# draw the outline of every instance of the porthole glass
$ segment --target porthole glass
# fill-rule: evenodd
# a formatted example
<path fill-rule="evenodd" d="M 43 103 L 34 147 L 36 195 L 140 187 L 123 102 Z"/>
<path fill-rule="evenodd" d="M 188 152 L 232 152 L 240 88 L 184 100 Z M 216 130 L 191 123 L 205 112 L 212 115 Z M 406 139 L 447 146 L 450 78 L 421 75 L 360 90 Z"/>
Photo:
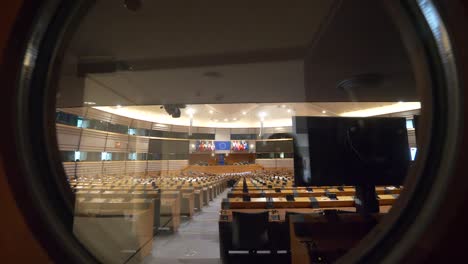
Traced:
<path fill-rule="evenodd" d="M 129 0 L 125 1 L 100 0 L 85 6 L 82 18 L 68 25 L 69 39 L 63 42 L 54 64 L 57 68 L 55 121 L 56 147 L 73 201 L 72 234 L 98 261 L 108 263 L 236 263 L 256 261 L 278 263 L 328 263 L 337 261 L 361 242 L 379 224 L 399 214 L 395 211 L 409 201 L 398 198 L 415 189 L 410 179 L 419 179 L 415 168 L 424 161 L 425 147 L 429 146 L 431 121 L 434 117 L 434 68 L 427 55 L 416 50 L 431 50 L 419 37 L 422 26 L 428 28 L 436 37 L 432 45 L 448 55 L 450 44 L 439 16 L 429 1 L 419 1 L 406 5 L 366 1 L 298 1 L 291 3 L 264 1 L 226 4 L 212 1 L 192 3 Z M 415 12 L 428 21 L 425 25 L 409 22 Z"/>

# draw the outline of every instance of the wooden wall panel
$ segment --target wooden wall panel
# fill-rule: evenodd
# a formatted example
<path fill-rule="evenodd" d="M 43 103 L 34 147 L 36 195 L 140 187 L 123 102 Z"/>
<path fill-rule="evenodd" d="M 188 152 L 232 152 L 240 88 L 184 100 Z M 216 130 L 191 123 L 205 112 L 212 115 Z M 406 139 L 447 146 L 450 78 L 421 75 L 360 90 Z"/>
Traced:
<path fill-rule="evenodd" d="M 294 167 L 294 162 L 292 158 L 289 158 L 285 159 L 256 159 L 256 164 L 258 164 L 266 168 L 289 168 L 293 169 Z"/>
<path fill-rule="evenodd" d="M 106 146 L 105 150 L 109 152 L 125 152 L 127 151 L 128 139 L 128 135 L 125 135 L 117 134 L 110 133 L 107 135 Z"/>
<path fill-rule="evenodd" d="M 190 154 L 189 157 L 189 164 L 194 165 L 192 164 L 196 164 L 199 162 L 206 162 L 210 165 L 216 165 L 216 156 L 211 156 L 211 154 L 203 154 L 199 153 L 201 154 Z"/>
<path fill-rule="evenodd" d="M 80 147 L 80 151 L 88 151 L 103 152 L 106 144 L 106 139 L 107 133 L 89 129 L 83 129 L 83 130 Z"/>
<path fill-rule="evenodd" d="M 148 161 L 148 171 L 161 171 L 162 169 L 162 162 L 164 161 L 158 160 L 152 160 Z"/>
<path fill-rule="evenodd" d="M 106 175 L 107 174 L 121 175 L 125 174 L 125 168 L 126 166 L 125 161 L 106 161 L 104 162 L 103 163 L 102 170 L 102 174 Z"/>
<path fill-rule="evenodd" d="M 80 128 L 70 126 L 60 125 L 59 124 L 56 126 L 57 132 L 57 138 L 59 150 L 64 151 L 73 151 L 78 149 L 78 147 L 80 139 Z"/>
<path fill-rule="evenodd" d="M 97 176 L 102 174 L 102 170 L 103 162 L 99 161 L 100 162 L 78 162 L 77 165 L 76 173 L 78 177 L 83 176 Z"/>
<path fill-rule="evenodd" d="M 146 172 L 147 166 L 147 161 L 127 161 L 126 164 L 126 173 L 131 173 L 129 174 L 136 173 L 142 173 Z"/>
<path fill-rule="evenodd" d="M 130 136 L 129 138 L 128 147 L 128 151 L 131 152 L 146 153 L 148 152 L 149 140 L 148 138 L 137 137 L 135 136 Z"/>
<path fill-rule="evenodd" d="M 228 165 L 232 165 L 237 162 L 245 162 L 254 163 L 256 154 L 252 153 L 232 153 L 228 155 L 230 156 L 225 157 L 225 164 Z"/>

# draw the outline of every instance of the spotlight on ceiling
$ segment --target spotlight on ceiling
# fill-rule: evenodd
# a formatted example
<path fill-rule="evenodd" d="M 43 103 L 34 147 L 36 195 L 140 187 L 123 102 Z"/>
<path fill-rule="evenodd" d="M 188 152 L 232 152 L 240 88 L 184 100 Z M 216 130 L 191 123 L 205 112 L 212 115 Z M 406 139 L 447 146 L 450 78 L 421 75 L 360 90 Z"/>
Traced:
<path fill-rule="evenodd" d="M 181 112 L 180 108 L 185 108 L 185 105 L 179 104 L 169 104 L 167 105 L 161 106 L 161 108 L 164 108 L 166 112 L 174 118 L 178 118 L 181 116 Z"/>

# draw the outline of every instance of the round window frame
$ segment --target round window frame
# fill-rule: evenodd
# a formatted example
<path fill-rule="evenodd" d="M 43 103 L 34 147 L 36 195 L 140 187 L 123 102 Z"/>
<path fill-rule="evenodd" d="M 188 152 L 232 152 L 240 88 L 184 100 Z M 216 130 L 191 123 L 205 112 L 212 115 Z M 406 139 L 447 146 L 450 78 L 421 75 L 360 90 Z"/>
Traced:
<path fill-rule="evenodd" d="M 12 150 L 16 150 L 6 161 L 18 167 L 8 173 L 9 181 L 19 205 L 35 236 L 55 259 L 65 259 L 79 263 L 87 263 L 98 262 L 74 236 L 71 230 L 73 215 L 73 196 L 65 199 L 71 191 L 66 185 L 65 175 L 57 150 L 50 146 L 57 146 L 54 118 L 55 108 L 54 74 L 58 71 L 56 61 L 66 40 L 67 29 L 81 17 L 93 1 L 89 0 L 71 1 L 48 0 L 41 4 L 26 3 L 15 27 L 16 39 L 8 47 L 9 60 L 13 74 L 9 79 L 16 89 L 13 120 L 14 128 Z M 425 53 L 431 60 L 432 84 L 435 88 L 447 86 L 447 90 L 439 89 L 430 104 L 432 117 L 430 141 L 426 150 L 420 153 L 417 163 L 419 177 L 415 176 L 419 181 L 412 188 L 405 188 L 399 210 L 392 210 L 389 218 L 385 220 L 387 227 L 373 230 L 360 245 L 345 256 L 346 263 L 371 262 L 383 257 L 385 261 L 395 261 L 401 259 L 408 251 L 429 223 L 431 217 L 436 214 L 448 189 L 453 173 L 460 136 L 462 113 L 462 100 L 454 54 L 441 53 L 440 47 L 447 44 L 441 39 L 433 38 L 430 27 L 424 20 L 424 11 L 420 7 L 421 2 L 430 3 L 435 8 L 434 2 L 430 0 L 407 0 L 404 7 L 422 35 Z M 395 246 L 396 241 L 400 242 L 398 248 L 385 252 L 389 246 Z M 426 182 L 422 184 L 420 175 L 424 173 Z M 439 206 L 423 206 L 428 201 Z M 425 120 L 427 128 L 430 120 Z M 447 19 L 438 13 L 442 20 Z"/>

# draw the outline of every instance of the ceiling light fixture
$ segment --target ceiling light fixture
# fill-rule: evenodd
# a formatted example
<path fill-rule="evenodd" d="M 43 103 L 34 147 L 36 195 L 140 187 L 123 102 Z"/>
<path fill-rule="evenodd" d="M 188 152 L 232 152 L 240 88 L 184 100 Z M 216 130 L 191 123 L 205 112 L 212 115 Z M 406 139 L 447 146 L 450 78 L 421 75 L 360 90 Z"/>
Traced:
<path fill-rule="evenodd" d="M 262 122 L 263 120 L 264 122 L 265 116 L 268 114 L 266 112 L 261 112 L 260 111 L 259 116 Z"/>
<path fill-rule="evenodd" d="M 213 110 L 209 110 L 209 113 L 212 114 L 215 112 Z"/>
<path fill-rule="evenodd" d="M 228 122 L 228 119 L 226 118 L 225 117 L 224 122 Z"/>
<path fill-rule="evenodd" d="M 286 105 L 281 105 L 281 108 L 286 108 Z"/>
<path fill-rule="evenodd" d="M 243 110 L 242 115 L 246 115 L 248 113 L 244 111 Z"/>
<path fill-rule="evenodd" d="M 238 118 L 233 118 L 233 121 L 236 121 L 237 119 Z"/>
<path fill-rule="evenodd" d="M 327 113 L 324 109 L 322 112 L 322 114 L 326 114 Z"/>
<path fill-rule="evenodd" d="M 287 112 L 290 113 L 293 111 L 290 109 L 288 109 Z"/>
<path fill-rule="evenodd" d="M 84 104 L 87 105 L 96 105 L 96 102 L 89 101 L 85 101 Z"/>
<path fill-rule="evenodd" d="M 119 104 L 115 106 L 118 108 L 122 108 L 122 105 Z"/>
<path fill-rule="evenodd" d="M 390 105 L 359 110 L 355 111 L 347 112 L 340 114 L 340 116 L 351 117 L 365 117 L 381 115 L 400 112 L 420 109 L 422 107 L 421 106 L 420 102 L 405 102 L 407 103 L 401 102 L 403 103 L 397 103 Z"/>
<path fill-rule="evenodd" d="M 192 117 L 193 119 L 193 116 L 195 112 L 196 111 L 192 108 L 188 108 L 186 111 L 191 119 Z"/>

